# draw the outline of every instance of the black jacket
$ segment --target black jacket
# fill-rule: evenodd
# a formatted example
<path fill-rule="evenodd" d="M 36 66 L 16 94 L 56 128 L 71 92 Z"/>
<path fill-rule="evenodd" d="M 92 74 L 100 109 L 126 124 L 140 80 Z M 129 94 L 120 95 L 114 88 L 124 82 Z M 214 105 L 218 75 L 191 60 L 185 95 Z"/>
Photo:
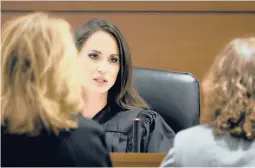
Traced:
<path fill-rule="evenodd" d="M 58 136 L 43 131 L 40 136 L 34 137 L 30 137 L 26 135 L 17 135 L 6 133 L 5 129 L 6 128 L 2 127 L 1 134 L 1 166 L 5 167 L 10 166 L 27 167 L 31 166 L 40 167 L 54 167 L 52 166 L 61 167 L 65 166 L 72 167 L 78 166 L 81 167 L 111 167 L 112 165 L 110 158 L 109 151 L 105 139 L 105 133 L 100 125 L 92 120 L 88 120 L 83 118 L 84 119 L 79 119 L 79 128 L 73 130 L 69 132 L 63 132 Z"/>

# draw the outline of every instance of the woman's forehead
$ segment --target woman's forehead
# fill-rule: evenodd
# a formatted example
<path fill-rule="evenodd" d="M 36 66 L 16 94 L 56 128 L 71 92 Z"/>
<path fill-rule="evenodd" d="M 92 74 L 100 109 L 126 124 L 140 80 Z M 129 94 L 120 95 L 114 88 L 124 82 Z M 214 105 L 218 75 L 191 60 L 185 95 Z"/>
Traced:
<path fill-rule="evenodd" d="M 100 31 L 93 33 L 84 44 L 84 48 L 88 51 L 88 50 L 91 51 L 95 50 L 99 51 L 103 53 L 108 53 L 118 55 L 118 46 L 115 38 L 110 34 L 106 32 Z"/>

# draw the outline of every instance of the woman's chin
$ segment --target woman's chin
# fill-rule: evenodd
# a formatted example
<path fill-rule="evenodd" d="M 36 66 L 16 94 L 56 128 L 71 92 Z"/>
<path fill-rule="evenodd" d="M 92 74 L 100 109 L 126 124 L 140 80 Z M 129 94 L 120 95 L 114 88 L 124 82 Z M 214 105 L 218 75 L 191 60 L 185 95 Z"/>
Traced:
<path fill-rule="evenodd" d="M 101 94 L 108 92 L 109 91 L 109 87 L 94 87 L 90 89 L 92 91 L 98 93 L 103 93 Z"/>

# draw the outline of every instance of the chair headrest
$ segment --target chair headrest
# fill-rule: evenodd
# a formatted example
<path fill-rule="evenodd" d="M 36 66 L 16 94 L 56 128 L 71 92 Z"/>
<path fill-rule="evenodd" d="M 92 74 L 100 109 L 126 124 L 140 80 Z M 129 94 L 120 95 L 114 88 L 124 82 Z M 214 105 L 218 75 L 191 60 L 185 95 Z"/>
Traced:
<path fill-rule="evenodd" d="M 135 67 L 137 68 L 133 68 L 133 77 L 134 85 L 141 97 L 150 105 L 151 109 L 159 113 L 175 132 L 177 132 L 183 129 L 199 124 L 200 112 L 200 90 L 199 83 L 194 76 L 189 73 L 175 72 L 143 68 L 139 68 Z"/>

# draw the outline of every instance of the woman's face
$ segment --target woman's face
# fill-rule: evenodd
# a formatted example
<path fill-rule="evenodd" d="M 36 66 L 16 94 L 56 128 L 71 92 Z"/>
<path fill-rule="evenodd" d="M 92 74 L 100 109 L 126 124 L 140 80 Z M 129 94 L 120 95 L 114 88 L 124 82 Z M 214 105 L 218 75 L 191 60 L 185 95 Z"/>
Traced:
<path fill-rule="evenodd" d="M 120 60 L 118 50 L 118 46 L 116 41 L 114 37 L 110 34 L 106 32 L 102 31 L 97 31 L 91 35 L 85 43 L 80 53 L 80 57 L 82 62 L 84 75 L 84 87 L 85 91 L 89 91 L 103 93 L 108 92 L 110 88 L 114 85 L 117 78 L 120 67 Z"/>

